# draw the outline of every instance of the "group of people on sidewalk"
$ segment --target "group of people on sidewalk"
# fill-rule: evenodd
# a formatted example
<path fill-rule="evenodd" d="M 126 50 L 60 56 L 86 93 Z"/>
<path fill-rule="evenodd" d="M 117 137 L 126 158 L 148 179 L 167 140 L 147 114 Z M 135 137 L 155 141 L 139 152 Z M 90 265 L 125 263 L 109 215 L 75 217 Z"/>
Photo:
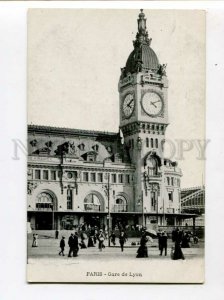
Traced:
<path fill-rule="evenodd" d="M 124 250 L 124 245 L 127 240 L 127 236 L 124 230 L 120 230 L 119 236 L 117 236 L 113 230 L 109 237 L 105 233 L 102 229 L 98 230 L 95 228 L 89 232 L 81 231 L 80 234 L 76 231 L 69 236 L 68 243 L 69 249 L 68 253 L 68 257 L 78 257 L 79 248 L 95 247 L 98 240 L 98 247 L 100 252 L 105 247 L 104 243 L 105 239 L 109 238 L 112 246 L 116 246 L 116 238 L 118 237 L 120 246 L 122 253 Z M 184 255 L 181 248 L 190 248 L 190 239 L 191 235 L 176 228 L 172 232 L 172 239 L 173 245 L 171 248 L 171 259 L 176 260 L 181 259 L 185 259 Z M 140 239 L 139 246 L 137 252 L 136 258 L 141 258 L 148 257 L 148 249 L 147 244 L 149 241 L 153 242 L 146 228 L 142 228 L 142 235 Z M 157 234 L 158 241 L 159 255 L 162 256 L 163 252 L 166 257 L 167 255 L 167 246 L 168 236 L 166 231 L 159 231 Z M 66 244 L 64 235 L 62 237 L 59 244 L 60 248 L 59 256 L 65 256 L 64 252 Z M 38 247 L 38 234 L 33 234 L 33 238 L 32 247 Z M 54 238 L 58 239 L 59 231 L 57 231 Z M 194 235 L 194 243 L 199 242 L 197 237 L 197 241 Z M 79 242 L 79 235 L 80 237 L 81 242 Z"/>
<path fill-rule="evenodd" d="M 79 243 L 78 237 L 78 233 L 76 232 L 73 234 L 72 232 L 68 240 L 69 251 L 68 256 L 69 257 L 76 257 L 78 256 L 79 246 L 81 249 L 85 248 L 94 247 L 98 240 L 98 247 L 100 252 L 104 248 L 105 248 L 104 242 L 106 238 L 106 236 L 102 229 L 100 229 L 98 234 L 95 236 L 90 235 L 89 238 L 85 232 L 81 232 L 80 236 L 81 242 Z M 122 253 L 124 250 L 124 245 L 127 239 L 127 238 L 124 231 L 121 231 L 120 235 L 119 236 L 119 241 Z M 60 250 L 59 255 L 60 255 L 64 256 L 65 242 L 65 238 L 63 235 L 60 242 Z M 116 239 L 114 232 L 113 232 L 109 238 L 111 238 L 111 242 L 115 245 L 116 245 L 115 239 Z M 88 238 L 88 246 L 86 246 L 86 244 L 85 240 L 87 240 Z"/>
<path fill-rule="evenodd" d="M 181 247 L 186 248 L 190 247 L 189 244 L 189 240 L 190 240 L 188 235 L 179 230 L 179 228 L 176 228 L 172 233 L 172 241 L 174 244 L 171 248 L 171 259 L 175 260 L 182 259 L 184 260 L 185 258 L 183 253 Z M 140 241 L 140 245 L 137 251 L 137 258 L 141 258 L 148 257 L 148 249 L 147 244 L 150 239 L 150 237 L 145 227 L 143 230 L 142 236 Z M 164 231 L 159 231 L 157 235 L 158 239 L 158 241 L 159 255 L 162 256 L 164 251 L 164 255 L 167 256 L 167 243 L 168 237 L 166 232 Z"/>

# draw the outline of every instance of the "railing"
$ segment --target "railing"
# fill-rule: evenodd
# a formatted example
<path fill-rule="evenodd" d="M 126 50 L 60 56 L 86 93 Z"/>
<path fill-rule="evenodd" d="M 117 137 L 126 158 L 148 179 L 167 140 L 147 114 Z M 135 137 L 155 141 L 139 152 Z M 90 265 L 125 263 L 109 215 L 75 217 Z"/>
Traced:
<path fill-rule="evenodd" d="M 86 211 L 90 211 L 97 212 L 101 211 L 100 205 L 90 204 L 84 204 L 84 210 Z"/>
<path fill-rule="evenodd" d="M 113 212 L 127 212 L 127 205 L 119 204 L 115 204 L 113 208 Z"/>
<path fill-rule="evenodd" d="M 38 207 L 34 210 L 39 211 L 47 211 L 52 212 L 52 208 L 44 208 Z M 55 211 L 55 210 L 54 209 L 54 211 Z"/>
<path fill-rule="evenodd" d="M 167 213 L 175 213 L 175 209 L 173 208 L 167 208 Z"/>

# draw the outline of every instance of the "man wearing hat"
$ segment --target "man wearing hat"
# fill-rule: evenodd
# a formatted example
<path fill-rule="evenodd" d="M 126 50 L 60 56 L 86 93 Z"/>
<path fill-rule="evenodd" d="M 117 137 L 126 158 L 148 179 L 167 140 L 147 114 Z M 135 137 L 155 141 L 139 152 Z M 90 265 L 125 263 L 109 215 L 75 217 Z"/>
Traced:
<path fill-rule="evenodd" d="M 74 244 L 74 236 L 71 232 L 71 234 L 68 241 L 69 249 L 68 257 L 71 257 L 72 252 L 73 254 Z"/>

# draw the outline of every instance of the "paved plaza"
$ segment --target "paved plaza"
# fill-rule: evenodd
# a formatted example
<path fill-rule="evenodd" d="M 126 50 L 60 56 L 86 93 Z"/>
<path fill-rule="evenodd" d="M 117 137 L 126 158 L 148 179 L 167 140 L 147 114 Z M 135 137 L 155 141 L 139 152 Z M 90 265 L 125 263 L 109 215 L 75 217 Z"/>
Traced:
<path fill-rule="evenodd" d="M 59 256 L 58 254 L 60 250 L 59 245 L 61 239 L 47 238 L 39 238 L 38 247 L 34 248 L 32 246 L 32 240 L 31 236 L 28 240 L 28 264 L 34 264 L 40 262 L 56 263 L 69 264 L 78 263 L 82 261 L 95 261 L 97 260 L 101 261 L 126 260 L 137 260 L 136 255 L 137 250 L 139 246 L 131 246 L 131 242 L 136 242 L 140 240 L 139 238 L 129 238 L 125 245 L 124 252 L 121 252 L 118 239 L 117 240 L 117 245 L 115 246 L 108 247 L 108 240 L 104 241 L 106 246 L 101 253 L 98 248 L 98 243 L 93 247 L 85 249 L 79 249 L 78 257 L 74 257 L 69 258 L 68 255 L 69 248 L 67 244 L 67 237 L 66 239 L 65 256 Z M 143 258 L 143 260 L 162 260 L 166 261 L 171 259 L 170 255 L 172 244 L 173 244 L 169 238 L 168 243 L 167 256 L 160 257 L 158 247 L 158 240 L 156 239 L 152 242 L 148 243 L 148 250 L 149 258 Z M 182 249 L 186 260 L 193 260 L 198 258 L 202 259 L 204 255 L 204 245 L 203 241 L 199 241 L 197 245 L 192 244 L 191 248 L 186 248 Z"/>

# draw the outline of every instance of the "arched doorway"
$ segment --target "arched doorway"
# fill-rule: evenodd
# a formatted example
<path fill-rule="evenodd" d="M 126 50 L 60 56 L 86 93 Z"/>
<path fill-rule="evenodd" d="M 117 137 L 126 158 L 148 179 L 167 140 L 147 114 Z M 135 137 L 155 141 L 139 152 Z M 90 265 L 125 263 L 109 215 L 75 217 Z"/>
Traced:
<path fill-rule="evenodd" d="M 52 192 L 48 191 L 42 191 L 41 193 L 37 195 L 36 200 L 36 212 L 37 210 L 35 224 L 36 222 L 36 229 L 41 230 L 48 230 L 55 229 L 55 212 L 57 209 L 57 200 L 55 196 Z"/>
<path fill-rule="evenodd" d="M 84 199 L 84 211 L 86 212 L 84 216 L 84 222 L 87 227 L 92 227 L 96 226 L 99 228 L 103 226 L 104 226 L 104 217 L 102 213 L 104 213 L 104 200 L 101 194 L 97 192 L 93 191 L 92 190 Z"/>
<path fill-rule="evenodd" d="M 118 195 L 120 196 L 117 196 L 115 201 L 114 212 L 127 212 L 127 202 L 126 198 L 122 195 Z"/>
<path fill-rule="evenodd" d="M 99 198 L 95 193 L 91 193 L 87 195 L 84 200 L 84 210 L 86 211 L 97 212 L 102 211 L 101 203 Z"/>
<path fill-rule="evenodd" d="M 128 196 L 124 193 L 120 193 L 116 196 L 115 200 L 113 212 L 112 223 L 112 229 L 119 230 L 123 229 L 124 231 L 128 223 L 129 216 L 125 213 L 128 212 Z"/>

